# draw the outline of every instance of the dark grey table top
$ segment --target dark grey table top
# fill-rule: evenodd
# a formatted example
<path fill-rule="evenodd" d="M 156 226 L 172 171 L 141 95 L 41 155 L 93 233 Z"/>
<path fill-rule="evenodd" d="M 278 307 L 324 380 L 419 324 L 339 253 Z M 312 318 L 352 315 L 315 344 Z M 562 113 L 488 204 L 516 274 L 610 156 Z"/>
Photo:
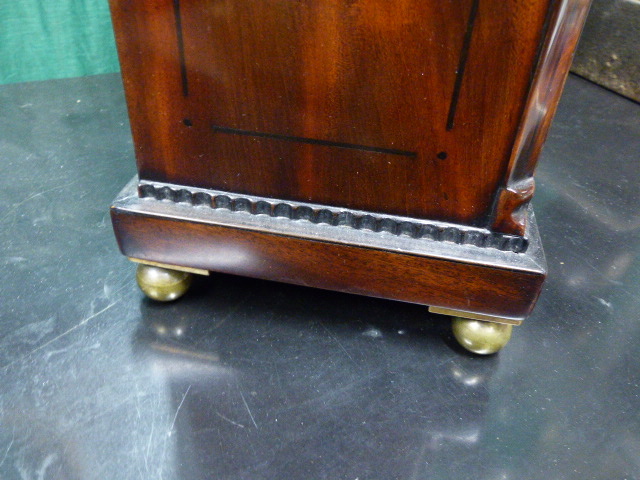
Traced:
<path fill-rule="evenodd" d="M 134 266 L 117 252 L 108 214 L 108 204 L 135 172 L 131 142 L 119 76 L 110 75 L 0 87 L 0 479 L 475 479 L 639 479 L 640 473 L 640 106 L 577 78 L 570 78 L 539 169 L 538 190 L 534 203 L 549 265 L 549 279 L 533 316 L 514 330 L 513 340 L 497 357 L 471 357 L 454 346 L 446 319 L 429 315 L 424 307 L 223 275 L 200 280 L 188 296 L 174 304 L 158 305 L 146 300 L 135 285 Z"/>

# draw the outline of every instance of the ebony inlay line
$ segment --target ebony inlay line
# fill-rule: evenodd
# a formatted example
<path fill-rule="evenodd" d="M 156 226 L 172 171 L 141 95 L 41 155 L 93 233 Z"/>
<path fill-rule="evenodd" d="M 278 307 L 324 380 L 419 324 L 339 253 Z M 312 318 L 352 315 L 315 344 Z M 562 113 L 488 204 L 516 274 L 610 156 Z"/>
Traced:
<path fill-rule="evenodd" d="M 177 39 L 179 59 L 183 96 L 188 96 L 189 91 L 185 58 L 184 45 L 182 27 L 181 11 L 180 6 L 180 0 L 174 0 L 173 2 Z"/>
<path fill-rule="evenodd" d="M 471 10 L 469 15 L 463 43 L 460 54 L 450 106 L 447 121 L 446 129 L 449 130 L 453 129 L 455 120 L 455 116 L 463 79 L 472 37 L 473 30 L 478 10 L 479 0 L 473 0 Z"/>
<path fill-rule="evenodd" d="M 391 149 L 362 145 L 340 142 L 336 142 L 325 140 L 302 137 L 292 136 L 262 132 L 245 130 L 212 125 L 214 132 L 254 137 L 265 138 L 316 145 L 358 150 L 363 151 L 377 153 L 404 156 L 413 158 L 417 157 L 417 152 L 407 151 L 395 149 Z"/>

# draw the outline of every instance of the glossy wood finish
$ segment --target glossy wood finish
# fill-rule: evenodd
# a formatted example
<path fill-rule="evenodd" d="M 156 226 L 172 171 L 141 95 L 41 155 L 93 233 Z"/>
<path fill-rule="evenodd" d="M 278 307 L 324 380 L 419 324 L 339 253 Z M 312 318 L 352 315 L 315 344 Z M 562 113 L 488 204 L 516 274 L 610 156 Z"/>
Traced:
<path fill-rule="evenodd" d="M 141 178 L 258 195 L 481 226 L 491 223 L 497 189 L 504 182 L 542 40 L 551 1 L 455 0 L 263 1 L 251 0 L 193 1 L 184 0 L 111 0 L 111 4 Z"/>

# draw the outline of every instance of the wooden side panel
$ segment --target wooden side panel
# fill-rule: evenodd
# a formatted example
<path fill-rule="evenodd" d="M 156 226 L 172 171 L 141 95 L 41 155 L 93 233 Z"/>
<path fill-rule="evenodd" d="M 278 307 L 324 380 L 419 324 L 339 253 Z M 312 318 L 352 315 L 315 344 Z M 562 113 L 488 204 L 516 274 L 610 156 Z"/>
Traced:
<path fill-rule="evenodd" d="M 207 0 L 111 0 L 111 4 L 141 178 L 263 196 L 485 226 L 492 212 L 496 190 L 503 181 L 526 99 L 550 0 Z"/>
<path fill-rule="evenodd" d="M 505 181 L 497 197 L 491 228 L 499 232 L 524 236 L 526 229 L 526 211 L 535 189 L 533 174 L 565 84 L 571 63 L 590 5 L 591 0 L 557 0 L 549 26 L 544 46 L 512 153 Z"/>

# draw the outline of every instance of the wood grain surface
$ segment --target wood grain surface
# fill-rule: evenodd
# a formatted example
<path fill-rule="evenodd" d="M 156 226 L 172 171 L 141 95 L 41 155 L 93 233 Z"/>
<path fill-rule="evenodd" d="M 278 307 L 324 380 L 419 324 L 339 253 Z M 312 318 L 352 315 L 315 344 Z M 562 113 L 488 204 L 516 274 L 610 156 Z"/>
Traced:
<path fill-rule="evenodd" d="M 491 224 L 497 189 L 504 184 L 515 139 L 523 115 L 550 8 L 550 0 L 505 1 L 501 0 L 321 0 L 233 0 L 205 1 L 173 0 L 110 0 L 141 178 L 263 196 L 482 226 Z"/>

